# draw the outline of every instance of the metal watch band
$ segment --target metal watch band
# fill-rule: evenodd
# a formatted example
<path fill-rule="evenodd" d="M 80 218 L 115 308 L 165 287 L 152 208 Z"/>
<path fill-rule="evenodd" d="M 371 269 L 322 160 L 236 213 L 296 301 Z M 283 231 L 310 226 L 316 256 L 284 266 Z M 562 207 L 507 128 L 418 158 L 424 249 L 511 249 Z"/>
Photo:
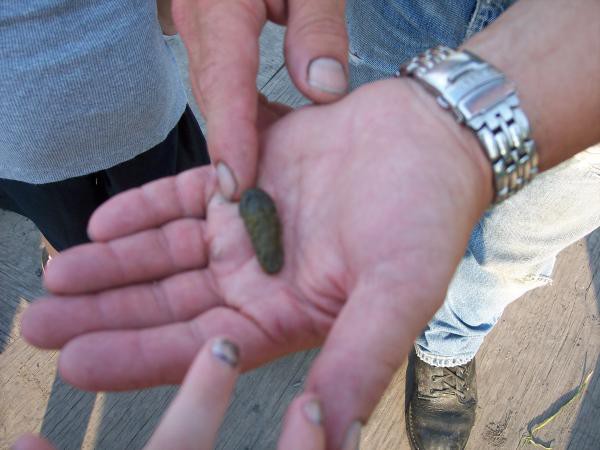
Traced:
<path fill-rule="evenodd" d="M 499 203 L 515 193 L 528 183 L 538 171 L 538 159 L 534 141 L 531 139 L 529 123 L 524 113 L 520 107 L 514 84 L 508 81 L 502 72 L 468 51 L 456 51 L 444 46 L 440 46 L 426 51 L 402 66 L 396 76 L 411 76 L 436 96 L 436 100 L 442 107 L 453 111 L 459 123 L 464 123 L 476 133 L 483 148 L 492 165 L 495 193 L 494 203 Z"/>

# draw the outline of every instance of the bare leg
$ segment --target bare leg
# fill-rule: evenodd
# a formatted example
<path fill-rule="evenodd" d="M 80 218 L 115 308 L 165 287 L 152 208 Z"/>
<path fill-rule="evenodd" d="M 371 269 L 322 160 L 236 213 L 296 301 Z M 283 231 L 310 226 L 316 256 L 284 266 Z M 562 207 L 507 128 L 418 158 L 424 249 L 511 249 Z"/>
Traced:
<path fill-rule="evenodd" d="M 53 258 L 58 255 L 58 251 L 50 244 L 44 236 L 40 233 L 41 238 L 40 243 L 40 247 L 42 251 L 42 270 L 44 271 L 49 261 Z"/>

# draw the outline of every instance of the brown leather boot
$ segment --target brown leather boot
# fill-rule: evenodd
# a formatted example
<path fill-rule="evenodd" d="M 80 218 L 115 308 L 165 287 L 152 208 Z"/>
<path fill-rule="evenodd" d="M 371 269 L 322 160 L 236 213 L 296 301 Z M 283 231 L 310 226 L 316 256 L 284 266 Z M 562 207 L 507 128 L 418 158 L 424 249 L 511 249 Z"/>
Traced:
<path fill-rule="evenodd" d="M 415 450 L 460 450 L 464 449 L 474 423 L 477 400 L 475 361 L 473 360 L 463 365 L 445 368 L 432 366 L 415 357 L 413 391 L 409 401 L 406 419 L 407 429 L 411 446 Z"/>

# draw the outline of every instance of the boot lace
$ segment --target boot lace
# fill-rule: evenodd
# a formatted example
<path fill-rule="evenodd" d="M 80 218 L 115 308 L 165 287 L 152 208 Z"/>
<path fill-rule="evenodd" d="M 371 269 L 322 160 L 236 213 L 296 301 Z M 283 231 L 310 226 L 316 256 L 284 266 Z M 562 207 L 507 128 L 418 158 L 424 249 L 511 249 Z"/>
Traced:
<path fill-rule="evenodd" d="M 443 367 L 440 374 L 432 374 L 432 381 L 438 386 L 430 388 L 430 394 L 455 394 L 459 399 L 464 401 L 466 399 L 467 383 L 466 379 L 468 374 L 466 368 L 463 366 L 458 366 L 454 367 Z"/>

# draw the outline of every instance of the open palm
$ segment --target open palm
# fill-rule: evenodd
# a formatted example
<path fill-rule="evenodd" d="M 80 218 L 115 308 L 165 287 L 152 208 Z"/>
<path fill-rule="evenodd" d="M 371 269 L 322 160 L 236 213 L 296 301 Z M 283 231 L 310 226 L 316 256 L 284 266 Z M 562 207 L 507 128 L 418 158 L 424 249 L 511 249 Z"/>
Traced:
<path fill-rule="evenodd" d="M 303 108 L 284 116 L 262 132 L 258 185 L 274 197 L 283 225 L 285 266 L 277 276 L 262 273 L 235 204 L 225 201 L 218 193 L 213 167 L 198 168 L 125 193 L 104 204 L 91 219 L 90 234 L 95 242 L 69 250 L 51 262 L 45 283 L 52 296 L 33 305 L 24 317 L 23 333 L 31 343 L 44 348 L 63 348 L 59 366 L 64 379 L 86 389 L 127 389 L 180 381 L 198 349 L 212 336 L 227 335 L 240 345 L 246 370 L 289 352 L 325 344 L 311 371 L 306 386 L 322 398 L 329 443 L 338 447 L 352 421 L 365 421 L 415 338 L 439 306 L 474 225 L 491 195 L 483 158 L 476 144 L 405 81 L 389 80 L 364 87 L 334 105 Z"/>

